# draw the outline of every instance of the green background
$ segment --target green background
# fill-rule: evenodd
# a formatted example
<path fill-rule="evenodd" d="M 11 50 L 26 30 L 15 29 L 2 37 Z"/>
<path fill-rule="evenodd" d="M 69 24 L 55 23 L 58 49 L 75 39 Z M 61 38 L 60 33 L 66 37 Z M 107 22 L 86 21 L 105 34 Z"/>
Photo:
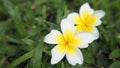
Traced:
<path fill-rule="evenodd" d="M 120 68 L 120 0 L 0 0 L 0 68 Z M 65 57 L 62 61 L 55 65 L 51 65 L 50 63 L 51 55 L 50 50 L 56 45 L 49 45 L 44 43 L 43 40 L 45 35 L 49 33 L 52 29 L 55 29 L 60 30 L 60 21 L 68 15 L 69 13 L 74 12 L 79 12 L 79 9 L 82 4 L 87 3 L 85 2 L 89 2 L 90 5 L 93 9 L 98 10 L 104 10 L 106 14 L 102 19 L 102 25 L 98 26 L 98 29 L 100 33 L 100 35 L 99 39 L 94 41 L 88 48 L 84 49 L 80 49 L 82 52 L 84 56 L 84 64 L 81 65 L 71 66 L 67 61 Z"/>

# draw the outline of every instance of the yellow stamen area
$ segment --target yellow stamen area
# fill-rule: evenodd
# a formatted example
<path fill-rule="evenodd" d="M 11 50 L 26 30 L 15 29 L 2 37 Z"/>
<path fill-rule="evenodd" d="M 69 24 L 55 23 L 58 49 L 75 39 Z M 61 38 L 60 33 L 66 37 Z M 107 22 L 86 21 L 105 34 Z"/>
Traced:
<path fill-rule="evenodd" d="M 91 15 L 91 13 L 87 11 L 85 12 L 80 16 L 76 16 L 73 21 L 74 21 L 74 22 L 76 25 L 75 24 L 77 32 L 85 31 L 86 32 L 92 32 L 93 28 L 97 21 L 97 16 L 95 15 Z"/>
<path fill-rule="evenodd" d="M 60 44 L 64 44 L 64 38 L 62 34 L 58 35 L 55 39 L 55 41 L 59 43 Z"/>
<path fill-rule="evenodd" d="M 66 50 L 67 48 L 66 52 L 70 54 L 75 54 L 76 52 L 76 51 L 75 47 L 79 46 L 81 43 L 79 37 L 75 36 L 73 31 L 71 30 L 67 30 L 63 33 L 62 37 L 60 34 L 56 39 L 57 41 L 61 43 L 59 43 L 60 45 L 58 48 L 59 51 L 63 52 L 65 48 Z"/>
<path fill-rule="evenodd" d="M 65 45 L 57 45 L 57 46 L 56 50 L 60 52 L 60 53 L 64 53 L 66 50 L 66 49 Z"/>
<path fill-rule="evenodd" d="M 69 46 L 67 50 L 67 54 L 72 55 L 77 53 L 77 51 L 75 47 L 71 46 Z"/>

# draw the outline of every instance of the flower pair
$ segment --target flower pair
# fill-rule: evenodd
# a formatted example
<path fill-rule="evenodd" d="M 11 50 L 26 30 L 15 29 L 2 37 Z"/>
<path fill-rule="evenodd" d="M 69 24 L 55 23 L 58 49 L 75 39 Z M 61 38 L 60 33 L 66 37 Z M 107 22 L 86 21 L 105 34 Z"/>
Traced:
<path fill-rule="evenodd" d="M 101 17 L 102 17 L 106 14 L 101 10 L 95 11 L 92 9 L 90 7 L 88 3 L 86 3 L 82 5 L 80 9 L 80 14 L 75 13 L 75 12 L 68 15 L 67 18 L 63 19 L 61 22 L 61 29 L 62 33 L 57 30 L 53 30 L 48 34 L 45 36 L 44 41 L 49 44 L 57 44 L 51 51 L 52 55 L 51 64 L 55 64 L 62 60 L 65 55 L 68 61 L 71 65 L 82 64 L 83 62 L 83 56 L 80 50 L 78 49 L 80 48 L 84 48 L 88 47 L 88 44 L 91 43 L 91 42 L 99 37 L 99 35 L 98 31 L 95 26 L 97 26 L 101 24 L 101 20 L 100 22 Z"/>

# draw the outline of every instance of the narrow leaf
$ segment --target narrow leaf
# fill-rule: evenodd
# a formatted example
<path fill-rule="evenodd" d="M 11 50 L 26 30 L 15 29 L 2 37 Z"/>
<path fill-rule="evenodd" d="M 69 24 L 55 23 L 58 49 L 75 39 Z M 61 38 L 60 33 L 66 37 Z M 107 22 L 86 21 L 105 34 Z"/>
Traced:
<path fill-rule="evenodd" d="M 33 56 L 34 50 L 33 50 L 29 52 L 20 57 L 14 61 L 9 65 L 9 68 L 13 68 L 20 64 L 21 63 L 25 61 Z"/>
<path fill-rule="evenodd" d="M 25 36 L 25 28 L 21 18 L 20 13 L 18 7 L 16 7 L 8 0 L 3 0 L 3 3 L 6 9 L 13 20 L 16 28 L 22 38 L 23 37 Z"/>

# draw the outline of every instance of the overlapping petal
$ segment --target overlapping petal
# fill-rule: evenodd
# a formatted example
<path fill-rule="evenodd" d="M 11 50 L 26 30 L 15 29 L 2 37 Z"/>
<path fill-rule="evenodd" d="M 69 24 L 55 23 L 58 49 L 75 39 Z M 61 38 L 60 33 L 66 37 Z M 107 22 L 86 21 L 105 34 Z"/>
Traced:
<path fill-rule="evenodd" d="M 88 44 L 92 42 L 93 42 L 93 41 L 95 37 L 93 34 L 85 32 L 82 32 L 78 34 L 79 37 L 81 41 L 81 45 L 77 46 L 80 48 L 84 48 L 88 47 Z"/>
<path fill-rule="evenodd" d="M 74 27 L 74 23 L 72 22 L 68 19 L 63 19 L 61 22 L 61 29 L 63 33 L 63 34 L 67 31 L 69 30 L 73 32 L 74 34 L 75 32 L 76 31 Z"/>
<path fill-rule="evenodd" d="M 85 20 L 89 15 L 93 14 L 94 10 L 90 7 L 88 3 L 84 3 L 86 4 L 83 4 L 80 8 L 79 12 L 82 19 Z"/>
<path fill-rule="evenodd" d="M 71 20 L 72 21 L 73 21 L 75 17 L 79 16 L 79 14 L 75 12 L 68 14 L 67 19 Z"/>
<path fill-rule="evenodd" d="M 94 26 L 92 33 L 94 36 L 95 40 L 99 38 L 99 32 L 97 28 L 95 27 Z"/>
<path fill-rule="evenodd" d="M 82 64 L 83 62 L 83 56 L 80 50 L 77 48 L 71 46 L 71 47 L 68 48 L 66 55 L 66 57 L 68 61 L 71 65 Z"/>
<path fill-rule="evenodd" d="M 63 39 L 64 39 L 62 34 L 57 30 L 52 30 L 50 33 L 45 36 L 44 40 L 46 43 L 53 44 L 60 44 L 64 42 Z"/>
<path fill-rule="evenodd" d="M 98 10 L 96 11 L 95 11 L 93 15 L 96 15 L 97 17 L 97 21 L 95 25 L 96 26 L 98 26 L 102 23 L 100 19 L 104 16 L 105 16 L 105 12 L 102 10 Z"/>
<path fill-rule="evenodd" d="M 58 45 L 56 46 L 51 50 L 52 56 L 51 60 L 51 64 L 55 64 L 62 60 L 63 56 L 64 57 L 66 53 L 66 46 L 64 45 Z"/>

